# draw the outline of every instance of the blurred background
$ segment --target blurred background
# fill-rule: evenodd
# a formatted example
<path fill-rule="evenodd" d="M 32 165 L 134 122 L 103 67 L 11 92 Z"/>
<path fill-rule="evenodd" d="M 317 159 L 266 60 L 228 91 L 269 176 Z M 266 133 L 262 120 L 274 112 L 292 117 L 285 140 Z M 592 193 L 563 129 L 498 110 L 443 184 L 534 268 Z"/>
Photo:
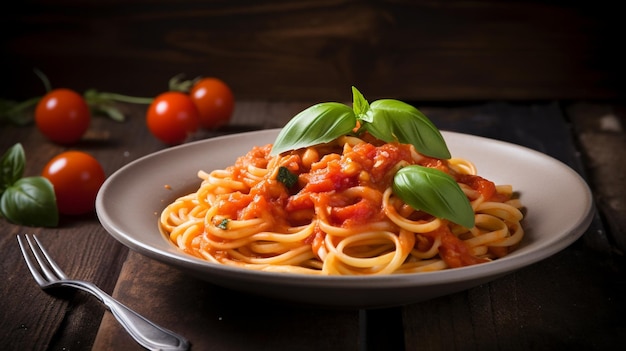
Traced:
<path fill-rule="evenodd" d="M 415 101 L 429 101 L 621 99 L 626 96 L 623 44 L 625 31 L 616 3 L 603 0 L 579 2 L 554 0 L 542 1 L 503 1 L 497 0 L 451 1 L 348 1 L 326 0 L 281 1 L 121 0 L 72 0 L 36 1 L 24 0 L 3 8 L 0 18 L 3 23 L 0 97 L 22 99 L 42 95 L 45 89 L 32 68 L 37 68 L 47 75 L 54 87 L 67 87 L 81 92 L 90 88 L 138 96 L 153 96 L 167 89 L 168 79 L 182 73 L 187 77 L 216 76 L 230 84 L 238 100 L 351 100 L 351 85 L 357 86 L 369 100 L 386 97 Z"/>

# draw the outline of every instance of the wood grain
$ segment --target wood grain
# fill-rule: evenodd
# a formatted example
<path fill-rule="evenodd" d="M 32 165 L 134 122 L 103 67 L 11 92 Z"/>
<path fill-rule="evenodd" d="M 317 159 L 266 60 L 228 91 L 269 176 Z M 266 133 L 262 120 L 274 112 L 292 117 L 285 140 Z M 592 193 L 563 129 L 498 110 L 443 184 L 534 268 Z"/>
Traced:
<path fill-rule="evenodd" d="M 181 72 L 192 78 L 199 75 L 218 76 L 231 84 L 237 98 L 244 100 L 342 100 L 350 98 L 350 86 L 355 85 L 369 98 L 390 97 L 420 101 L 599 99 L 622 98 L 626 96 L 626 76 L 623 66 L 626 56 L 617 44 L 622 42 L 620 18 L 613 2 L 599 1 L 573 4 L 560 1 L 505 2 L 494 0 L 468 1 L 265 1 L 157 1 L 69 1 L 60 2 L 26 1 L 16 3 L 0 15 L 7 31 L 3 35 L 0 56 L 5 84 L 0 85 L 0 96 L 24 98 L 42 93 L 42 84 L 31 71 L 35 66 L 48 75 L 53 85 L 68 87 L 81 91 L 91 88 L 141 96 L 153 96 L 166 89 L 168 80 Z"/>
<path fill-rule="evenodd" d="M 169 329 L 180 332 L 191 341 L 194 350 L 275 350 L 279 349 L 322 350 L 334 349 L 357 350 L 359 327 L 358 310 L 337 311 L 291 305 L 221 288 L 182 273 L 172 268 L 135 253 L 131 253 L 122 270 L 115 296 L 152 320 Z M 111 315 L 106 314 L 92 348 L 112 350 L 142 350 L 118 325 Z"/>

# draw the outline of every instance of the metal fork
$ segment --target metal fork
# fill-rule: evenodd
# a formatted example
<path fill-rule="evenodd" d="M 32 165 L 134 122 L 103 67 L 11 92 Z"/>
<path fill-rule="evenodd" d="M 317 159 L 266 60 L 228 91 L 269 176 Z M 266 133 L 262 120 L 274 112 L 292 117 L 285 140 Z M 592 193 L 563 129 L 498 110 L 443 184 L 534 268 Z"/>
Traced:
<path fill-rule="evenodd" d="M 142 346 L 151 350 L 188 350 L 189 342 L 183 337 L 153 323 L 116 300 L 92 283 L 85 281 L 69 279 L 53 260 L 35 236 L 26 235 L 24 240 L 19 234 L 17 237 L 19 245 L 27 265 L 35 280 L 42 289 L 62 287 L 71 287 L 86 291 L 97 297 L 111 312 L 129 334 Z"/>

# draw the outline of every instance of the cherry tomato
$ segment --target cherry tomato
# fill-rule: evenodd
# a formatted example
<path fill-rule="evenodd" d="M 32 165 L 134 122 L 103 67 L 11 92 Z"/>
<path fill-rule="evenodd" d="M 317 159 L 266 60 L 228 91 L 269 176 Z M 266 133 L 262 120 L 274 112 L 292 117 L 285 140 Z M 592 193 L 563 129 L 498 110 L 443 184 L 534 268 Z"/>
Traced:
<path fill-rule="evenodd" d="M 214 129 L 226 124 L 231 120 L 234 108 L 234 96 L 229 86 L 224 82 L 217 78 L 207 77 L 199 80 L 195 83 L 190 92 L 190 95 L 197 107 L 200 115 L 200 126 L 205 129 Z"/>
<path fill-rule="evenodd" d="M 65 145 L 74 143 L 80 140 L 89 127 L 91 116 L 89 108 L 83 97 L 75 91 L 68 89 L 55 89 L 47 93 L 37 104 L 34 115 L 36 125 L 43 135 L 54 142 Z"/>
<path fill-rule="evenodd" d="M 94 157 L 87 153 L 79 151 L 66 151 L 54 157 L 47 163 L 42 172 L 42 176 L 48 179 L 53 184 L 58 209 L 59 213 L 71 215 L 83 214 L 94 210 L 95 206 L 95 200 L 98 192 L 105 179 L 105 174 L 101 165 Z"/>
<path fill-rule="evenodd" d="M 156 97 L 148 108 L 146 119 L 148 128 L 155 137 L 167 144 L 173 145 L 182 143 L 187 137 L 198 129 L 199 125 L 199 117 L 198 110 L 189 96 L 185 93 L 174 91 L 170 91 L 161 94 Z"/>

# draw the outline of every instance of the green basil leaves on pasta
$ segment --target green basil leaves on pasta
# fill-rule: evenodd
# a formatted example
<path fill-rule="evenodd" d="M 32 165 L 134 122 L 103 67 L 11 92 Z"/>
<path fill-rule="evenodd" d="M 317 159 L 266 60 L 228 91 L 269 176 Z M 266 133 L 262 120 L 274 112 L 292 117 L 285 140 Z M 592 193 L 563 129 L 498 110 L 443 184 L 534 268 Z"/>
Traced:
<path fill-rule="evenodd" d="M 374 101 L 371 105 L 369 110 L 371 114 L 371 122 L 365 123 L 362 128 L 370 133 L 377 138 L 386 142 L 392 142 L 396 141 L 407 144 L 412 144 L 417 151 L 427 156 L 443 159 L 449 159 L 451 155 L 440 132 L 430 120 L 421 112 L 416 108 L 406 103 L 397 100 L 387 99 Z"/>
<path fill-rule="evenodd" d="M 297 175 L 290 172 L 288 168 L 281 166 L 278 170 L 277 180 L 285 185 L 286 188 L 289 189 L 293 187 L 297 182 L 298 181 L 298 177 Z"/>
<path fill-rule="evenodd" d="M 228 223 L 231 221 L 228 219 L 224 219 L 220 221 L 221 222 L 217 224 L 217 228 L 224 230 L 227 230 L 228 228 Z"/>
<path fill-rule="evenodd" d="M 352 109 L 346 105 L 333 102 L 317 104 L 306 109 L 295 116 L 288 123 L 281 131 L 273 145 L 271 153 L 274 155 L 284 152 L 330 142 L 341 136 L 348 134 L 352 131 L 356 123 L 356 118 Z"/>
<path fill-rule="evenodd" d="M 406 103 L 397 100 L 389 99 L 378 100 L 370 104 L 358 90 L 353 86 L 353 107 L 335 102 L 319 103 L 304 110 L 291 119 L 281 130 L 274 143 L 271 154 L 276 155 L 284 152 L 326 143 L 345 135 L 354 134 L 358 135 L 366 131 L 386 142 L 392 142 L 396 141 L 413 145 L 417 151 L 427 156 L 445 159 L 450 158 L 450 153 L 440 132 L 432 122 L 421 112 L 416 108 Z M 358 124 L 359 129 L 354 131 Z"/>
<path fill-rule="evenodd" d="M 411 165 L 402 168 L 395 174 L 393 184 L 393 191 L 395 195 L 399 197 L 406 203 L 415 209 L 423 211 L 439 218 L 443 218 L 468 228 L 474 227 L 475 221 L 474 212 L 468 199 L 456 181 L 449 175 L 437 169 L 415 165 Z"/>
<path fill-rule="evenodd" d="M 426 156 L 442 159 L 449 159 L 451 155 L 442 135 L 436 126 L 418 109 L 404 102 L 392 99 L 377 100 L 371 103 L 353 86 L 353 108 L 337 102 L 319 103 L 304 110 L 291 119 L 279 133 L 272 147 L 271 155 L 277 155 L 281 153 L 330 142 L 344 135 L 359 135 L 366 132 L 385 142 L 398 142 L 413 145 L 417 151 Z M 466 196 L 452 177 L 438 170 L 419 166 L 410 166 L 400 169 L 394 178 L 393 187 L 394 193 L 412 207 L 437 217 L 446 219 L 469 228 L 474 227 L 474 213 Z"/>

